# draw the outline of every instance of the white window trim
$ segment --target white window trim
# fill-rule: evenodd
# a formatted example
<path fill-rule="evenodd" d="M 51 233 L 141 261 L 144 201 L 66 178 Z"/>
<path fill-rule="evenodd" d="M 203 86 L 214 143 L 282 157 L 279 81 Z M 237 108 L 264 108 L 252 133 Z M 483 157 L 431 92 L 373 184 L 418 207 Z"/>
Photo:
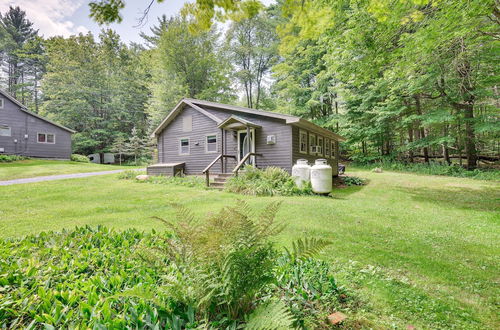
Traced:
<path fill-rule="evenodd" d="M 3 109 L 5 104 L 5 100 L 2 98 L 0 98 L 0 109 Z"/>
<path fill-rule="evenodd" d="M 304 130 L 299 130 L 299 153 L 306 154 L 308 154 L 309 145 L 308 136 L 308 132 Z M 305 142 L 306 150 L 304 151 L 301 150 L 302 143 L 301 139 L 304 133 L 306 141 Z"/>
<path fill-rule="evenodd" d="M 42 144 L 56 144 L 56 135 L 55 133 L 43 132 L 37 132 L 36 137 L 36 142 Z M 38 138 L 39 134 L 44 134 L 45 136 L 45 142 L 39 142 Z M 47 142 L 47 135 L 49 135 L 49 134 L 54 136 L 54 141 L 52 142 Z"/>
<path fill-rule="evenodd" d="M 8 129 L 8 135 L 0 135 L 0 136 L 5 137 L 11 137 L 12 135 L 12 128 L 10 126 L 4 125 L 0 125 L 1 129 L 2 128 Z"/>
<path fill-rule="evenodd" d="M 308 138 L 308 144 L 309 154 L 314 155 L 317 153 L 312 149 L 317 145 L 317 136 L 314 134 L 309 133 Z M 314 137 L 314 145 L 311 145 L 311 137 Z"/>
<path fill-rule="evenodd" d="M 330 157 L 334 159 L 336 154 L 336 142 L 335 140 L 331 140 L 330 143 L 330 149 L 331 149 L 330 151 L 331 155 Z"/>
<path fill-rule="evenodd" d="M 324 152 L 325 158 L 330 158 L 331 156 L 331 147 L 330 142 L 331 144 L 331 139 L 327 138 L 325 138 L 324 141 L 325 148 Z M 328 154 L 327 151 L 327 145 L 328 147 Z"/>
<path fill-rule="evenodd" d="M 320 151 L 316 153 L 319 154 L 321 156 L 325 155 L 324 154 L 324 137 L 322 136 L 317 136 L 317 142 L 316 140 L 317 146 L 318 146 Z M 321 145 L 320 142 L 320 138 L 321 140 Z"/>
<path fill-rule="evenodd" d="M 191 148 L 190 138 L 188 137 L 183 137 L 179 138 L 178 147 L 179 145 L 179 155 L 190 155 L 190 146 Z M 182 149 L 181 142 L 182 140 L 186 140 L 187 139 L 188 141 L 188 153 L 182 153 Z"/>
<path fill-rule="evenodd" d="M 219 140 L 217 132 L 212 134 L 206 134 L 205 137 L 205 153 L 217 153 L 218 151 L 218 146 Z M 215 151 L 208 151 L 208 141 L 207 141 L 209 136 L 215 136 L 216 138 L 216 143 L 215 141 L 216 149 Z"/>

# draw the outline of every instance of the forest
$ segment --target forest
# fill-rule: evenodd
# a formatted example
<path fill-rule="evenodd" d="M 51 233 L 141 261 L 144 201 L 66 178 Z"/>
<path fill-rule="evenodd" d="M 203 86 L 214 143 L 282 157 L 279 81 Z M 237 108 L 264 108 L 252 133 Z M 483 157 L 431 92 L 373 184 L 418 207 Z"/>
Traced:
<path fill-rule="evenodd" d="M 141 33 L 142 42 L 125 44 L 118 34 L 104 25 L 98 36 L 90 33 L 63 37 L 43 38 L 22 7 L 13 7 L 0 14 L 0 85 L 30 109 L 75 130 L 73 148 L 75 153 L 88 154 L 95 152 L 120 151 L 125 141 L 133 140 L 138 147 L 148 146 L 151 132 L 181 98 L 188 97 L 239 105 L 301 116 L 345 136 L 348 140 L 340 146 L 343 158 L 360 162 L 387 160 L 393 161 L 455 164 L 471 169 L 490 166 L 500 159 L 500 102 L 499 98 L 500 44 L 500 0 L 331 0 L 313 1 L 279 0 L 266 7 L 257 1 L 198 1 L 187 4 L 177 16 L 169 17 L 146 9 L 144 14 L 158 21 L 149 33 Z M 119 22 L 123 1 L 96 0 L 89 3 L 93 19 L 100 23 Z"/>

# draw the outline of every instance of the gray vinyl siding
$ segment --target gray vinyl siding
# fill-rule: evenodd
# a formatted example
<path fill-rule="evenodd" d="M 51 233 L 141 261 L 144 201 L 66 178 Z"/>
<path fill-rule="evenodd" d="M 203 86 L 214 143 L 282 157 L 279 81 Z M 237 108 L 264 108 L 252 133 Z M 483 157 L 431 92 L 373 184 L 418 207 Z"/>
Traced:
<path fill-rule="evenodd" d="M 297 128 L 299 127 L 292 126 L 293 139 L 292 140 L 292 155 L 293 164 L 295 164 L 298 159 L 304 159 L 308 160 L 309 164 L 313 165 L 316 159 L 327 159 L 329 165 L 332 166 L 333 174 L 334 176 L 338 175 L 338 141 L 335 142 L 336 147 L 335 154 L 335 158 L 330 158 L 323 155 L 314 155 L 310 154 L 309 145 L 309 131 L 302 129 Z M 308 147 L 307 154 L 301 153 L 299 143 L 299 131 L 302 130 L 308 132 L 308 139 L 307 143 Z M 317 137 L 322 136 L 315 133 L 311 133 Z M 325 138 L 323 135 L 323 142 Z"/>
<path fill-rule="evenodd" d="M 191 108 L 187 107 L 162 131 L 158 137 L 159 162 L 165 163 L 186 162 L 186 174 L 200 174 L 221 152 L 221 130 L 217 127 L 217 123 L 206 116 Z M 264 157 L 256 157 L 256 165 L 260 168 L 271 166 L 280 167 L 290 172 L 292 164 L 291 142 L 292 132 L 291 126 L 287 125 L 284 120 L 255 115 L 244 114 L 227 110 L 203 107 L 222 121 L 232 115 L 236 115 L 262 127 L 255 130 L 255 153 L 261 153 Z M 237 137 L 230 131 L 225 131 L 226 137 L 225 154 L 237 156 Z M 217 133 L 218 152 L 214 153 L 205 153 L 205 143 L 206 135 Z M 179 155 L 179 138 L 190 137 L 190 155 Z M 183 132 L 182 128 L 183 116 L 192 115 L 192 132 Z M 272 145 L 267 144 L 267 135 L 276 135 L 276 144 Z M 229 159 L 227 163 L 227 171 L 231 171 L 236 165 L 236 161 Z M 222 170 L 219 161 L 210 171 L 217 173 Z M 195 141 L 199 142 L 196 147 Z"/>
<path fill-rule="evenodd" d="M 62 159 L 69 159 L 71 155 L 71 134 L 70 132 L 52 124 L 29 114 L 21 110 L 19 106 L 8 99 L 0 95 L 4 102 L 4 107 L 0 109 L 0 125 L 5 125 L 11 127 L 11 136 L 0 136 L 0 148 L 4 148 L 3 154 L 14 154 L 32 157 Z M 37 133 L 48 133 L 55 134 L 55 144 L 37 143 Z M 24 135 L 28 136 L 27 140 Z"/>

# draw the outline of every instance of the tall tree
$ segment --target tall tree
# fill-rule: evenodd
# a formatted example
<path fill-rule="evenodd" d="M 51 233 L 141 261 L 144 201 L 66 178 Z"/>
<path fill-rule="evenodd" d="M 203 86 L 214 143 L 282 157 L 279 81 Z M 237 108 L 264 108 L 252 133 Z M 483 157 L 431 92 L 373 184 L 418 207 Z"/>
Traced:
<path fill-rule="evenodd" d="M 266 11 L 254 16 L 247 18 L 243 18 L 232 23 L 226 34 L 227 45 L 231 60 L 236 69 L 235 76 L 245 93 L 245 100 L 249 108 L 258 108 L 265 88 L 265 79 L 269 72 L 271 67 L 276 64 L 279 58 L 278 53 L 278 37 L 276 33 L 276 22 L 272 17 L 270 13 Z"/>

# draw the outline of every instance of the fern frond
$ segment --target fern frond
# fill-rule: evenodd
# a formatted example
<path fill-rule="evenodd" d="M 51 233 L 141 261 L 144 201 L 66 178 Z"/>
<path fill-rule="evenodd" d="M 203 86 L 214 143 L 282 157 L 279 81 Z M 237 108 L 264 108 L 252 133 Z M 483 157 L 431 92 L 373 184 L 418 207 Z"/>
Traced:
<path fill-rule="evenodd" d="M 268 237 L 273 236 L 279 234 L 283 230 L 285 225 L 282 223 L 276 223 L 276 215 L 280 208 L 283 201 L 276 201 L 267 205 L 267 206 L 264 210 L 260 215 L 258 226 L 259 228 L 259 234 L 264 237 Z"/>
<path fill-rule="evenodd" d="M 266 304 L 263 304 L 259 306 L 249 315 L 247 323 L 245 327 L 246 330 L 266 330 L 289 329 L 293 328 L 293 324 L 294 320 L 292 315 L 286 305 L 281 301 L 277 301 Z"/>
<path fill-rule="evenodd" d="M 314 238 L 305 238 L 304 240 L 300 239 L 292 243 L 292 251 L 286 250 L 287 252 L 293 260 L 297 260 L 297 259 L 313 257 L 323 250 L 327 246 L 331 244 L 331 242 L 326 240 Z"/>

